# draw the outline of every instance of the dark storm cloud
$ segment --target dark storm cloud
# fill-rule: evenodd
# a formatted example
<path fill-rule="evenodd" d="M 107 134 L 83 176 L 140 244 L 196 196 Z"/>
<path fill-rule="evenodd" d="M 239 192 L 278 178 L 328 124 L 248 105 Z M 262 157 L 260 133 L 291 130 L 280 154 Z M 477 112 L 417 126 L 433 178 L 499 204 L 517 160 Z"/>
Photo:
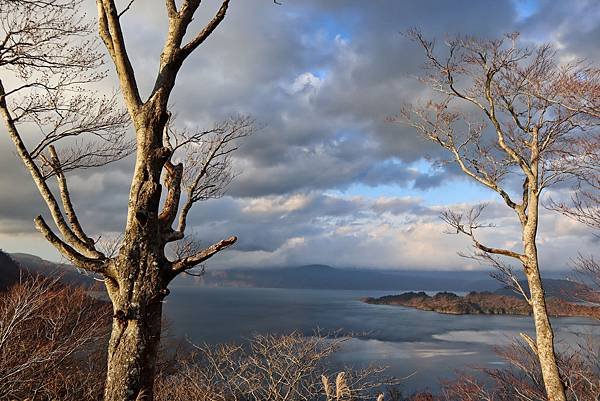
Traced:
<path fill-rule="evenodd" d="M 8 141 L 6 137 L 0 138 L 0 148 L 2 151 L 2 157 L 0 157 L 0 233 L 9 233 L 13 234 L 17 233 L 34 231 L 33 220 L 43 209 L 43 204 L 28 173 L 18 157 L 14 153 L 10 147 L 13 144 Z"/>

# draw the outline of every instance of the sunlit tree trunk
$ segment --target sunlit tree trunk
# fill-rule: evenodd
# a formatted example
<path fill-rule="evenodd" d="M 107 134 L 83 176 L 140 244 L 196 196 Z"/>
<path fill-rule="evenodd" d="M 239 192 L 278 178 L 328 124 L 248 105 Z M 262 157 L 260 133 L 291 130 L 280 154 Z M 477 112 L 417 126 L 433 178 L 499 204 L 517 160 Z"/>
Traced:
<path fill-rule="evenodd" d="M 538 355 L 544 383 L 549 400 L 556 401 L 566 401 L 564 386 L 560 376 L 554 344 L 554 336 L 547 309 L 545 296 L 539 268 L 536 240 L 538 228 L 539 212 L 539 197 L 534 194 L 538 191 L 534 183 L 530 188 L 527 224 L 523 228 L 523 239 L 525 260 L 523 264 L 525 273 L 530 291 L 530 296 L 536 336 L 534 350 Z"/>

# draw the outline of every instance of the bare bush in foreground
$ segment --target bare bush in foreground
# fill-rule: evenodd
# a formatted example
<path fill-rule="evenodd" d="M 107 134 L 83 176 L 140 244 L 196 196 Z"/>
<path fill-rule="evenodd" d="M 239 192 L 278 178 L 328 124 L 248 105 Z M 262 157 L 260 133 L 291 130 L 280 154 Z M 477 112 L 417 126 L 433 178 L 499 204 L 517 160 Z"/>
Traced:
<path fill-rule="evenodd" d="M 55 281 L 36 278 L 27 280 L 0 294 L 0 399 L 21 400 L 84 400 L 101 398 L 103 383 L 104 350 L 108 337 L 110 317 L 108 304 L 89 298 L 83 289 L 59 287 Z"/>
<path fill-rule="evenodd" d="M 483 380 L 467 374 L 461 375 L 458 379 L 444 383 L 441 400 L 448 401 L 548 401 L 545 390 L 538 358 L 529 346 L 523 342 L 515 342 L 507 346 L 498 349 L 498 353 L 506 363 L 507 367 L 496 369 L 483 369 L 485 375 Z M 566 399 L 570 401 L 600 401 L 600 372 L 598 362 L 597 342 L 592 342 L 556 356 L 561 376 L 564 381 Z"/>
<path fill-rule="evenodd" d="M 326 364 L 327 359 L 338 349 L 344 339 L 331 339 L 317 335 L 308 338 L 297 333 L 287 335 L 258 335 L 252 338 L 247 346 L 238 345 L 194 346 L 195 351 L 191 356 L 179 359 L 171 372 L 166 371 L 160 374 L 155 385 L 155 396 L 158 401 L 192 401 L 196 400 L 217 401 L 255 401 L 263 400 L 278 401 L 315 400 L 332 401 L 375 400 L 378 396 L 378 391 L 388 384 L 395 384 L 396 381 L 383 379 L 383 368 L 374 367 L 357 370 L 347 369 L 343 372 L 332 373 Z"/>

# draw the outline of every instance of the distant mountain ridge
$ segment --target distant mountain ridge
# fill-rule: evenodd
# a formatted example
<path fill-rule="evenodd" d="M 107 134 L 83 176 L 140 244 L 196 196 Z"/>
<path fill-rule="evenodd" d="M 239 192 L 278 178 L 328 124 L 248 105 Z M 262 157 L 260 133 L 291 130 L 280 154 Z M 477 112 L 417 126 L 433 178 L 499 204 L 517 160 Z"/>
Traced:
<path fill-rule="evenodd" d="M 440 291 L 458 291 L 462 292 L 479 291 L 497 291 L 501 285 L 498 281 L 489 276 L 489 272 L 483 271 L 400 271 L 368 269 L 347 269 L 337 268 L 325 265 L 314 264 L 296 267 L 251 269 L 237 269 L 213 271 L 207 271 L 202 277 L 177 281 L 184 285 L 193 283 L 197 285 L 213 287 L 287 288 L 304 289 L 376 290 L 390 291 L 411 290 Z"/>
<path fill-rule="evenodd" d="M 4 253 L 13 261 L 13 266 L 9 266 L 10 271 L 17 271 L 22 270 L 33 275 L 39 275 L 49 277 L 55 277 L 60 276 L 60 281 L 65 284 L 88 287 L 92 286 L 95 282 L 92 278 L 79 272 L 74 266 L 67 264 L 51 262 L 34 255 L 20 253 L 8 254 Z M 0 269 L 4 272 L 4 266 L 0 265 Z M 17 273 L 17 279 L 12 282 L 18 281 L 19 273 Z"/>
<path fill-rule="evenodd" d="M 20 275 L 20 268 L 17 262 L 8 254 L 0 250 L 0 291 L 5 290 L 13 284 L 19 281 Z"/>
<path fill-rule="evenodd" d="M 500 295 L 516 295 L 512 290 L 500 288 L 500 284 L 485 271 L 404 271 L 365 269 L 345 269 L 319 264 L 311 264 L 297 267 L 259 268 L 221 270 L 208 270 L 203 276 L 178 278 L 176 284 L 187 286 L 230 287 L 314 289 L 356 290 L 407 291 L 409 290 L 470 292 L 475 291 L 492 291 Z M 30 254 L 17 253 L 13 254 L 0 253 L 0 269 L 5 282 L 18 279 L 19 266 L 32 273 L 47 276 L 61 275 L 63 283 L 78 285 L 91 286 L 96 282 L 90 277 L 81 273 L 71 265 L 51 262 Z M 546 278 L 544 282 L 549 295 L 564 294 L 565 290 L 576 284 L 568 281 Z"/>

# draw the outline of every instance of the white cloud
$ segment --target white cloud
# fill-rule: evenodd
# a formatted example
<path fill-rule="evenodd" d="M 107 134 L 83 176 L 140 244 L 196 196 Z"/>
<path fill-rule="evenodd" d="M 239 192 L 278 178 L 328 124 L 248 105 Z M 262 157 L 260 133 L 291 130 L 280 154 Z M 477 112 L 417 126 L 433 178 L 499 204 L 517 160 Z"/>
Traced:
<path fill-rule="evenodd" d="M 310 72 L 306 72 L 297 76 L 292 83 L 285 88 L 289 94 L 294 95 L 300 93 L 312 94 L 317 92 L 321 86 L 322 80 Z"/>

